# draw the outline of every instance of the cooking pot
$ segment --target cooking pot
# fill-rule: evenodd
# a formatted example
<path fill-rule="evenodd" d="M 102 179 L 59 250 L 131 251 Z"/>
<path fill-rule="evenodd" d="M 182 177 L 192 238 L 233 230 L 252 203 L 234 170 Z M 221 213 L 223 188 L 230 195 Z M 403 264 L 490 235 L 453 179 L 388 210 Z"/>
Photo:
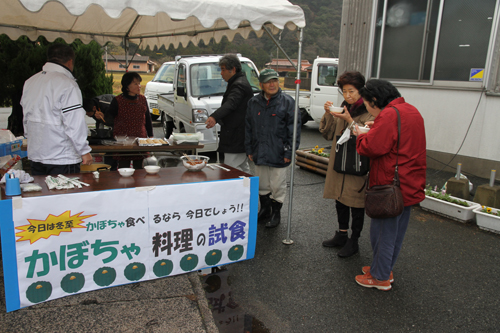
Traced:
<path fill-rule="evenodd" d="M 113 130 L 110 128 L 101 128 L 97 129 L 92 129 L 90 130 L 91 134 L 91 138 L 106 139 L 112 139 L 113 137 Z"/>

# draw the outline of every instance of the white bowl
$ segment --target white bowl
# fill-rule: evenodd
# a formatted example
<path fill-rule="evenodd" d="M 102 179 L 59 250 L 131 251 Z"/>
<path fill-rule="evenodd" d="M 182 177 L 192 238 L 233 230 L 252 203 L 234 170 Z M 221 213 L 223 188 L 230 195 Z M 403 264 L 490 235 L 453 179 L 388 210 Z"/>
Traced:
<path fill-rule="evenodd" d="M 330 106 L 329 108 L 331 113 L 341 113 L 345 110 L 343 109 L 345 108 L 341 107 Z"/>
<path fill-rule="evenodd" d="M 371 129 L 368 127 L 362 127 L 358 125 L 359 130 L 359 134 L 362 134 L 369 133 L 367 132 Z"/>
<path fill-rule="evenodd" d="M 144 166 L 144 168 L 148 174 L 155 174 L 159 172 L 160 168 L 160 166 L 148 165 L 146 166 Z"/>
<path fill-rule="evenodd" d="M 188 155 L 188 157 L 196 163 L 192 164 L 186 156 L 182 156 L 181 158 L 184 166 L 185 167 L 190 171 L 199 171 L 203 169 L 207 164 L 209 160 L 209 157 L 204 156 L 200 155 Z"/>
<path fill-rule="evenodd" d="M 129 177 L 133 175 L 135 170 L 136 169 L 130 168 L 119 168 L 118 171 L 119 172 L 121 176 L 125 177 Z"/>

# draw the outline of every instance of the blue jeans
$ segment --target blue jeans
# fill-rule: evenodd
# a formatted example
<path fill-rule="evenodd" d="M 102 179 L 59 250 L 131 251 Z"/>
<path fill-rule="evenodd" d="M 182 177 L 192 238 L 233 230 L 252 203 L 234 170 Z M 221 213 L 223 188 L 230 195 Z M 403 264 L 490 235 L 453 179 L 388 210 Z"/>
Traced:
<path fill-rule="evenodd" d="M 390 274 L 395 264 L 400 252 L 404 238 L 408 225 L 411 210 L 411 206 L 407 206 L 399 216 L 393 218 L 381 219 L 371 219 L 370 237 L 373 253 L 373 259 L 370 270 L 371 275 L 378 280 L 384 281 L 389 279 Z"/>

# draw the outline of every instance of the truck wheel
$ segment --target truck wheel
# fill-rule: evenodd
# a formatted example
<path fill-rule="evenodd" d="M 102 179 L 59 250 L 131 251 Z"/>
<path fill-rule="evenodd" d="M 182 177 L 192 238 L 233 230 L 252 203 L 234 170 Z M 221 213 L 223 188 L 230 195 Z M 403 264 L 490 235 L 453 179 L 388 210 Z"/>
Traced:
<path fill-rule="evenodd" d="M 166 117 L 163 114 L 162 117 L 162 126 L 165 137 L 165 138 L 169 138 L 173 131 L 174 126 L 173 121 L 167 121 Z"/>
<path fill-rule="evenodd" d="M 301 125 L 305 125 L 308 121 L 312 119 L 305 109 L 301 108 L 303 109 L 300 109 L 301 123 Z"/>

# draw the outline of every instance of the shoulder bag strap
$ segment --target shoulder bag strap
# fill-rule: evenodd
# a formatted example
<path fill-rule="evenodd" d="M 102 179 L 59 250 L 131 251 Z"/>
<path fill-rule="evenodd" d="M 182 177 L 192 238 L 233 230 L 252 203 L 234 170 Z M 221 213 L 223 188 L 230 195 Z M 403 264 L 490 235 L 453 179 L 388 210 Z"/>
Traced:
<path fill-rule="evenodd" d="M 396 162 L 395 171 L 394 184 L 398 186 L 399 186 L 400 182 L 399 184 L 398 167 L 398 161 L 399 149 L 400 139 L 401 121 L 399 112 L 397 108 L 393 106 L 397 114 L 398 118 L 398 130 L 397 149 Z"/>

